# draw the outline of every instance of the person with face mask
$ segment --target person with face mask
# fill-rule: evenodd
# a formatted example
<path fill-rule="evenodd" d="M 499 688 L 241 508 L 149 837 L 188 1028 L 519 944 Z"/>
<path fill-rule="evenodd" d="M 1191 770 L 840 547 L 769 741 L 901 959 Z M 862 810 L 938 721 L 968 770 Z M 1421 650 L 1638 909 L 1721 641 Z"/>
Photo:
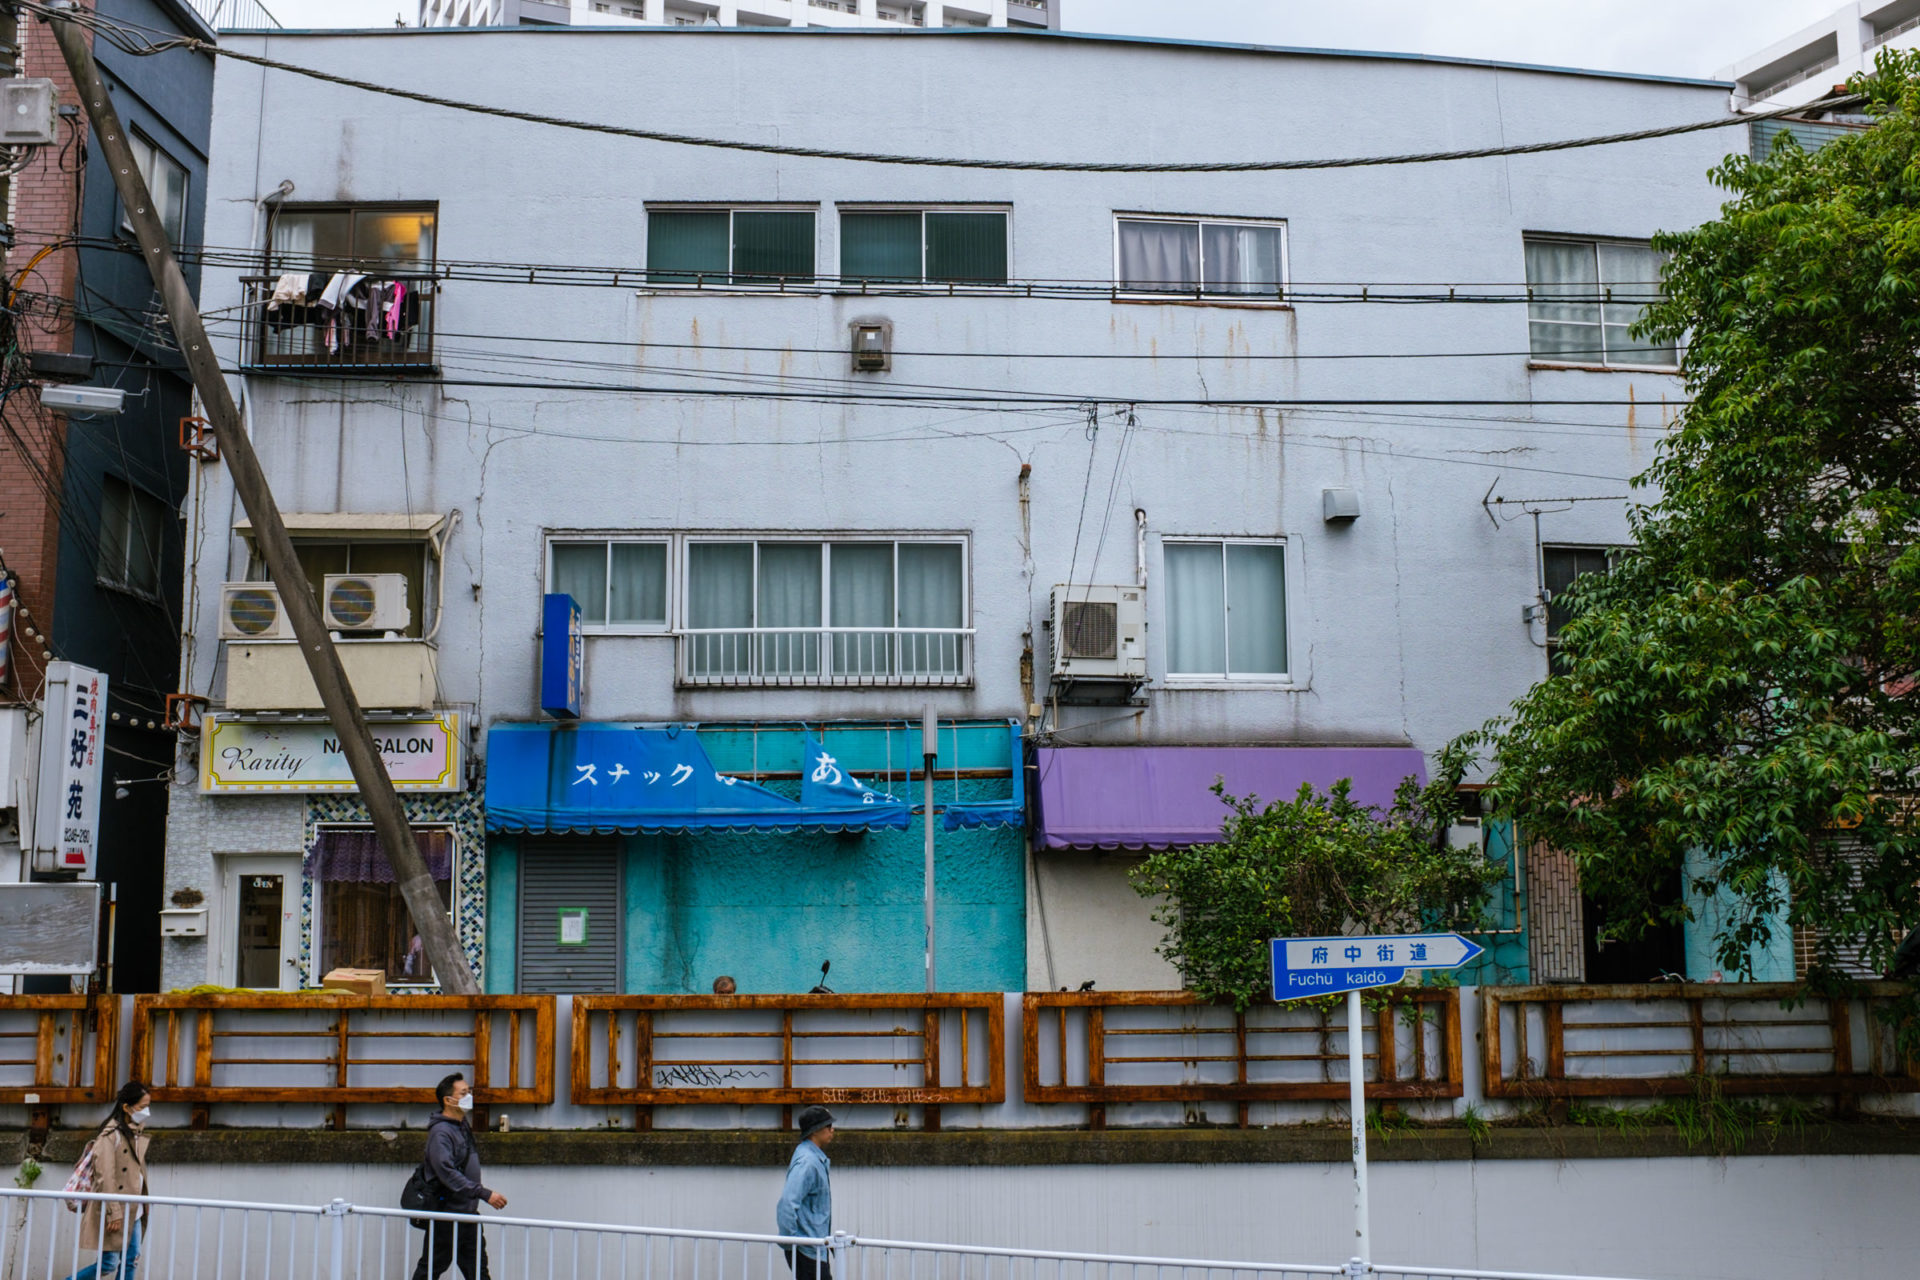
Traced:
<path fill-rule="evenodd" d="M 143 1082 L 129 1081 L 117 1092 L 115 1104 L 92 1144 L 91 1191 L 108 1195 L 143 1196 L 148 1194 L 146 1162 L 149 1139 L 143 1128 L 150 1116 L 150 1094 Z M 88 1200 L 82 1203 L 77 1245 L 83 1253 L 100 1253 L 99 1261 L 76 1272 L 71 1280 L 134 1280 L 146 1215 L 146 1206 L 113 1201 Z"/>
<path fill-rule="evenodd" d="M 429 1121 L 424 1165 L 440 1195 L 437 1211 L 473 1215 L 482 1199 L 496 1209 L 505 1209 L 507 1197 L 480 1184 L 481 1165 L 469 1116 L 474 1102 L 471 1089 L 460 1072 L 440 1080 L 436 1093 L 441 1109 Z M 413 1280 L 436 1280 L 456 1259 L 465 1280 L 489 1280 L 488 1262 L 480 1224 L 476 1221 L 456 1223 L 429 1220 L 422 1254 L 413 1274 Z"/>

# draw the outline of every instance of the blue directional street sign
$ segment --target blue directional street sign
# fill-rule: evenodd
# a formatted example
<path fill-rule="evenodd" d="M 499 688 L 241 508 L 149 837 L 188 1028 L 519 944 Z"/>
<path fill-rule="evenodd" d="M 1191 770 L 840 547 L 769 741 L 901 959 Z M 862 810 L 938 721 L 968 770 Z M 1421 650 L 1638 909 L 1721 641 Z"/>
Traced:
<path fill-rule="evenodd" d="M 1457 968 L 1483 953 L 1484 948 L 1455 933 L 1350 937 L 1284 938 L 1271 940 L 1274 998 L 1276 1002 L 1397 984 L 1409 970 Z"/>

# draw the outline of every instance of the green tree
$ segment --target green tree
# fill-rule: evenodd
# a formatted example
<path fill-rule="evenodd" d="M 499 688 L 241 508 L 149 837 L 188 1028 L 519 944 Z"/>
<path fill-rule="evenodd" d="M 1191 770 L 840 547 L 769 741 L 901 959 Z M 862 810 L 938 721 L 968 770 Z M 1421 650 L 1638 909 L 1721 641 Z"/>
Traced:
<path fill-rule="evenodd" d="M 1228 808 L 1220 842 L 1156 852 L 1132 870 L 1131 881 L 1141 896 L 1164 898 L 1152 917 L 1167 930 L 1158 951 L 1178 969 L 1186 986 L 1206 1001 L 1229 1003 L 1242 1010 L 1271 996 L 1270 938 L 1484 927 L 1485 905 L 1501 870 L 1488 865 L 1479 850 L 1449 847 L 1446 833 L 1460 813 L 1458 786 L 1468 761 L 1463 750 L 1443 751 L 1434 780 L 1423 788 L 1412 776 L 1404 780 L 1385 815 L 1351 800 L 1349 779 L 1322 793 L 1305 783 L 1293 799 L 1261 805 L 1253 797 L 1232 797 L 1218 781 L 1213 789 Z"/>
<path fill-rule="evenodd" d="M 1565 670 L 1539 684 L 1477 738 L 1494 749 L 1493 800 L 1531 834 L 1569 852 L 1618 936 L 1687 912 L 1669 893 L 1691 851 L 1694 888 L 1728 904 L 1717 942 L 1722 968 L 1743 973 L 1780 916 L 1818 932 L 1817 976 L 1832 974 L 1838 948 L 1857 945 L 1877 969 L 1920 914 L 1920 848 L 1913 806 L 1920 770 L 1913 677 L 1920 660 L 1920 433 L 1920 55 L 1883 53 L 1873 76 L 1855 79 L 1876 125 L 1809 154 L 1785 137 L 1766 158 L 1730 157 L 1712 176 L 1733 195 L 1715 222 L 1654 240 L 1668 256 L 1664 298 L 1648 308 L 1637 334 L 1687 344 L 1683 370 L 1690 400 L 1655 464 L 1640 480 L 1659 495 L 1632 512 L 1634 542 L 1611 573 L 1579 579 L 1561 638 Z"/>

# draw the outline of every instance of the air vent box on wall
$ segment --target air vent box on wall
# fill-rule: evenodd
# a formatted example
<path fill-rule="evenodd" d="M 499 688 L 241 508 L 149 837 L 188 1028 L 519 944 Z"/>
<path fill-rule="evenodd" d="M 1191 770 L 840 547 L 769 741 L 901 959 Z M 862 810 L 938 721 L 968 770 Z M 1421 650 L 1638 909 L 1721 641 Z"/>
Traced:
<path fill-rule="evenodd" d="M 1090 682 L 1134 686 L 1146 682 L 1145 615 L 1145 589 L 1137 586 L 1099 585 L 1057 585 L 1051 594 L 1052 676 L 1057 685 Z"/>

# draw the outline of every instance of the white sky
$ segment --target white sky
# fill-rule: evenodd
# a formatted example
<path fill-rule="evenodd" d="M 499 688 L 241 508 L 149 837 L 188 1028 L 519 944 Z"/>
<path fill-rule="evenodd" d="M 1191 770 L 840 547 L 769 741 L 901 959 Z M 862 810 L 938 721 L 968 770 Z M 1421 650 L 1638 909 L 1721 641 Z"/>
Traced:
<path fill-rule="evenodd" d="M 1710 76 L 1727 63 L 1787 36 L 1838 7 L 1837 0 L 1347 0 L 1333 5 L 1321 0 L 1061 0 L 1069 29 L 1285 45 L 1429 53 L 1664 74 Z M 288 27 L 385 27 L 402 15 L 410 25 L 417 18 L 418 0 L 264 0 L 268 8 Z"/>

